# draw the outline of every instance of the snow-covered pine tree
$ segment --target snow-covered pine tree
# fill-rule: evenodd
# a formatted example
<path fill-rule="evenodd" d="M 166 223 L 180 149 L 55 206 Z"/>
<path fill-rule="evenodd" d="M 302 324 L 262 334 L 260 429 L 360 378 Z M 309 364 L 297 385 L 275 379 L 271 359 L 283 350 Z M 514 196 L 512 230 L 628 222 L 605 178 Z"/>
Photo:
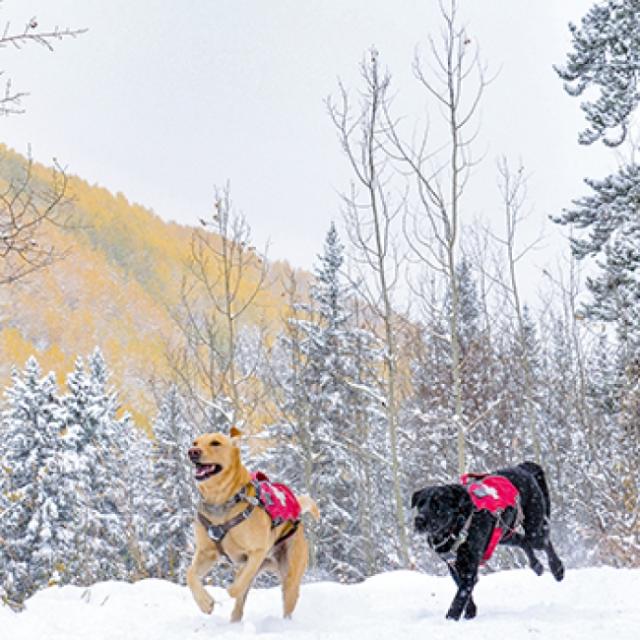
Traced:
<path fill-rule="evenodd" d="M 630 479 L 640 473 L 640 426 L 634 408 L 638 401 L 637 381 L 640 374 L 640 165 L 630 164 L 601 181 L 586 180 L 593 193 L 574 202 L 574 208 L 565 212 L 557 221 L 563 224 L 571 224 L 583 229 L 589 229 L 588 237 L 572 240 L 572 249 L 577 258 L 595 257 L 600 270 L 592 277 L 587 278 L 587 285 L 592 297 L 584 306 L 583 313 L 589 319 L 604 322 L 614 327 L 617 337 L 619 370 L 610 381 L 617 387 L 615 395 L 619 398 L 619 421 L 625 424 L 624 437 L 629 454 L 625 463 Z M 612 397 L 609 393 L 603 402 Z"/>
<path fill-rule="evenodd" d="M 124 500 L 121 507 L 127 540 L 126 553 L 127 580 L 135 580 L 148 576 L 146 546 L 149 517 L 149 494 L 154 475 L 154 469 L 150 462 L 152 458 L 152 444 L 146 433 L 135 425 L 133 418 L 127 412 L 117 421 L 121 424 L 120 449 L 120 459 L 123 466 L 123 480 L 125 485 Z"/>
<path fill-rule="evenodd" d="M 579 259 L 594 257 L 598 259 L 600 274 L 587 280 L 587 285 L 592 294 L 592 300 L 585 308 L 588 317 L 617 324 L 620 339 L 631 359 L 639 348 L 640 338 L 640 325 L 638 310 L 640 306 L 640 212 L 640 165 L 629 164 L 616 173 L 608 176 L 603 180 L 584 180 L 593 193 L 575 200 L 573 208 L 564 211 L 555 221 L 561 224 L 572 224 L 578 229 L 589 229 L 589 236 L 585 238 L 571 238 L 572 253 Z"/>
<path fill-rule="evenodd" d="M 186 419 L 183 400 L 175 385 L 170 385 L 160 405 L 158 414 L 153 424 L 154 441 L 151 462 L 153 473 L 151 484 L 152 489 L 147 497 L 148 507 L 148 527 L 144 550 L 148 556 L 148 571 L 151 576 L 183 583 L 186 569 L 191 559 L 189 549 L 192 539 L 192 528 L 196 502 L 195 485 L 186 453 L 196 434 Z"/>
<path fill-rule="evenodd" d="M 455 275 L 457 286 L 458 310 L 458 339 L 460 378 L 463 414 L 468 451 L 468 464 L 470 469 L 487 468 L 491 463 L 491 454 L 496 452 L 497 439 L 492 442 L 490 429 L 493 412 L 491 408 L 500 397 L 500 390 L 495 387 L 493 378 L 495 368 L 487 333 L 481 325 L 481 308 L 476 280 L 471 261 L 464 255 L 456 266 Z M 450 316 L 451 292 L 447 291 L 446 314 Z M 454 409 L 454 398 L 449 383 L 450 409 Z M 449 360 L 451 351 L 449 346 Z"/>
<path fill-rule="evenodd" d="M 20 603 L 37 589 L 52 583 L 65 580 L 76 552 L 73 543 L 74 516 L 76 512 L 76 489 L 71 472 L 75 463 L 75 456 L 65 435 L 64 416 L 56 395 L 56 383 L 53 374 L 43 377 L 35 357 L 26 362 L 24 373 L 14 372 L 12 386 L 6 390 L 6 405 L 2 415 L 3 429 L 0 460 L 4 471 L 1 492 L 9 505 L 0 517 L 0 565 L 3 589 L 10 602 Z"/>
<path fill-rule="evenodd" d="M 301 349 L 305 362 L 302 379 L 308 410 L 306 427 L 312 453 L 312 482 L 322 515 L 317 535 L 322 544 L 318 549 L 318 565 L 339 579 L 345 581 L 363 577 L 361 551 L 356 517 L 363 494 L 357 486 L 358 433 L 352 419 L 351 403 L 354 393 L 350 385 L 353 378 L 350 338 L 347 328 L 348 314 L 345 307 L 346 288 L 340 281 L 339 273 L 343 260 L 343 249 L 333 224 L 326 237 L 324 251 L 314 272 L 315 280 L 311 293 L 314 308 L 309 318 L 298 320 L 302 336 Z"/>
<path fill-rule="evenodd" d="M 574 208 L 563 212 L 555 222 L 574 225 L 579 229 L 589 229 L 589 236 L 572 241 L 572 250 L 578 258 L 595 257 L 600 272 L 587 282 L 593 298 L 585 307 L 586 316 L 611 323 L 615 326 L 623 358 L 619 378 L 622 382 L 618 423 L 622 428 L 622 436 L 629 454 L 625 460 L 620 460 L 620 473 L 626 476 L 630 494 L 620 518 L 635 520 L 636 534 L 640 526 L 637 506 L 640 494 L 637 478 L 640 473 L 640 425 L 636 412 L 640 402 L 640 256 L 640 166 L 633 160 L 616 173 L 600 181 L 586 180 L 593 193 L 574 202 Z M 578 95 L 595 86 L 599 91 L 598 99 L 583 102 L 583 106 L 589 125 L 580 135 L 579 141 L 588 145 L 600 139 L 609 146 L 618 146 L 626 138 L 629 126 L 640 102 L 640 0 L 604 0 L 595 4 L 582 19 L 581 29 L 570 25 L 573 36 L 573 51 L 569 53 L 566 65 L 556 68 L 569 94 Z"/>
<path fill-rule="evenodd" d="M 265 378 L 269 387 L 269 394 L 275 409 L 275 414 L 270 422 L 254 438 L 256 442 L 255 459 L 257 467 L 278 479 L 291 485 L 296 491 L 313 495 L 311 471 L 312 465 L 312 456 L 309 434 L 306 428 L 308 409 L 302 379 L 305 363 L 301 348 L 302 336 L 299 320 L 306 314 L 301 303 L 295 272 L 291 271 L 284 284 L 289 310 L 284 323 L 284 327 L 270 351 Z M 315 568 L 314 546 L 315 541 L 312 529 L 309 534 L 312 564 Z"/>
<path fill-rule="evenodd" d="M 354 294 L 350 301 L 350 317 L 349 342 L 352 346 L 351 387 L 352 392 L 348 409 L 351 414 L 357 446 L 351 448 L 359 475 L 357 486 L 362 493 L 356 514 L 363 562 L 362 572 L 366 576 L 397 568 L 400 562 L 396 541 L 397 532 L 390 448 L 388 433 L 388 417 L 385 407 L 385 386 L 380 374 L 384 361 L 384 345 L 369 328 L 363 304 Z"/>
<path fill-rule="evenodd" d="M 539 431 L 542 424 L 540 408 L 541 392 L 541 349 L 536 322 L 528 305 L 524 304 L 522 310 L 522 327 L 516 327 L 513 346 L 513 354 L 520 385 L 518 414 L 517 424 L 512 425 L 513 431 L 519 430 L 519 434 L 514 434 L 522 442 L 520 451 L 516 453 L 518 460 L 536 460 L 539 453 L 542 461 L 542 447 Z"/>
<path fill-rule="evenodd" d="M 321 523 L 313 528 L 311 538 L 314 547 L 316 571 L 343 581 L 357 580 L 380 567 L 384 561 L 371 544 L 380 529 L 393 542 L 394 536 L 387 526 L 392 520 L 384 517 L 386 500 L 377 497 L 392 495 L 386 467 L 387 441 L 384 425 L 383 404 L 374 371 L 381 366 L 382 350 L 372 334 L 353 325 L 349 299 L 350 290 L 342 281 L 340 271 L 343 261 L 343 249 L 333 224 L 326 237 L 324 251 L 315 270 L 315 282 L 311 289 L 311 305 L 296 304 L 289 320 L 286 335 L 274 351 L 274 378 L 279 380 L 281 419 L 262 435 L 267 445 L 275 441 L 277 446 L 262 453 L 261 463 L 267 470 L 287 471 L 285 479 L 297 489 L 309 492 L 318 502 L 322 514 Z"/>
<path fill-rule="evenodd" d="M 87 371 L 81 358 L 77 358 L 74 371 L 67 378 L 68 392 L 63 399 L 70 436 L 75 444 L 79 461 L 77 473 L 77 491 L 82 504 L 82 520 L 78 523 L 79 541 L 81 560 L 75 571 L 76 580 L 81 584 L 89 584 L 99 580 L 126 578 L 128 574 L 128 536 L 125 514 L 126 497 L 129 490 L 126 481 L 126 457 L 124 451 L 127 441 L 125 422 L 115 417 L 119 405 L 116 392 L 108 386 L 109 374 L 102 352 L 96 348 L 89 358 Z"/>
<path fill-rule="evenodd" d="M 640 0 L 604 0 L 594 4 L 583 17 L 579 27 L 573 24 L 568 25 L 572 36 L 572 48 L 564 65 L 556 65 L 555 70 L 564 82 L 567 93 L 573 96 L 582 96 L 586 90 L 595 88 L 598 94 L 597 99 L 586 99 L 580 104 L 589 126 L 578 136 L 581 144 L 590 144 L 599 140 L 610 146 L 616 146 L 624 140 L 627 132 L 630 118 L 640 101 L 638 86 L 640 63 Z"/>
<path fill-rule="evenodd" d="M 446 341 L 446 325 L 437 317 L 428 319 L 414 334 L 409 363 L 411 375 L 411 392 L 406 399 L 402 411 L 401 447 L 406 488 L 406 492 L 410 494 L 422 486 L 450 481 L 457 471 L 457 452 L 453 444 L 457 435 L 452 423 L 452 410 L 450 404 L 450 359 Z"/>
<path fill-rule="evenodd" d="M 634 160 L 602 180 L 584 180 L 593 193 L 574 201 L 574 206 L 555 219 L 559 224 L 571 224 L 580 229 L 589 229 L 589 237 L 572 240 L 572 252 L 580 259 L 588 256 L 597 258 L 601 273 L 587 282 L 593 299 L 585 308 L 588 317 L 615 323 L 625 357 L 624 368 L 629 389 L 634 389 L 640 364 L 640 166 Z M 620 144 L 626 136 L 631 117 L 640 102 L 640 0 L 605 0 L 594 5 L 582 19 L 581 29 L 570 25 L 573 36 L 573 51 L 569 53 L 566 65 L 556 68 L 571 95 L 581 95 L 586 89 L 596 86 L 600 92 L 597 100 L 584 102 L 583 106 L 590 126 L 581 136 L 581 141 L 589 144 L 600 139 L 611 145 Z M 634 444 L 638 445 L 639 428 L 630 434 Z M 606 137 L 611 130 L 615 131 L 613 140 Z"/>
<path fill-rule="evenodd" d="M 584 399 L 581 395 L 581 373 L 570 324 L 573 320 L 553 309 L 540 320 L 540 335 L 547 337 L 543 342 L 535 337 L 535 365 L 532 369 L 536 386 L 535 392 L 526 395 L 535 401 L 537 427 L 540 435 L 542 463 L 547 473 L 547 480 L 552 500 L 552 525 L 554 545 L 568 562 L 579 562 L 584 559 L 584 549 L 573 543 L 580 537 L 578 520 L 584 521 L 582 510 L 586 505 L 581 499 L 589 489 L 584 481 L 586 453 L 586 437 L 584 409 Z M 571 459 L 573 464 L 566 464 L 567 459 Z"/>
<path fill-rule="evenodd" d="M 438 451 L 438 467 L 431 469 L 431 479 L 447 481 L 458 472 L 458 442 L 459 432 L 455 416 L 457 399 L 454 390 L 452 371 L 452 348 L 447 319 L 451 317 L 452 295 L 448 282 L 444 283 L 445 289 L 442 293 L 436 281 L 428 281 L 423 288 L 423 327 L 415 338 L 417 345 L 410 353 L 414 394 L 405 407 L 411 430 L 415 429 L 425 447 L 419 455 L 428 457 Z M 492 407 L 503 390 L 495 385 L 496 363 L 488 333 L 480 322 L 482 310 L 471 261 L 464 256 L 455 267 L 457 309 L 456 336 L 463 429 L 467 454 L 467 465 L 471 469 L 488 464 L 486 454 L 494 449 L 490 436 L 489 428 L 493 413 Z"/>
<path fill-rule="evenodd" d="M 615 342 L 602 331 L 591 353 L 587 365 L 589 376 L 586 403 L 589 410 L 589 418 L 582 433 L 577 434 L 578 447 L 574 447 L 571 458 L 576 461 L 572 468 L 579 475 L 580 485 L 575 497 L 578 533 L 583 540 L 589 562 L 636 565 L 640 556 L 638 501 L 638 474 L 632 465 L 637 463 L 637 452 L 631 439 L 632 430 L 638 428 L 638 408 L 632 406 L 628 414 L 624 403 L 628 401 L 628 383 L 619 363 L 620 354 Z M 627 422 L 627 415 L 635 416 L 632 425 Z"/>

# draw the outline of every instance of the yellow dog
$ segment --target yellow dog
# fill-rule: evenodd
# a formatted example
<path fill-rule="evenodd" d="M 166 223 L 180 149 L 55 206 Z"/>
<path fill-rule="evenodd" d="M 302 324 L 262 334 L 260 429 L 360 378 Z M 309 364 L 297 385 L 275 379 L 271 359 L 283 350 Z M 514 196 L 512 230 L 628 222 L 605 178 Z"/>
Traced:
<path fill-rule="evenodd" d="M 202 580 L 221 556 L 226 556 L 238 569 L 234 582 L 228 589 L 229 595 L 236 600 L 231 618 L 232 622 L 241 621 L 247 594 L 255 577 L 263 570 L 271 570 L 280 575 L 283 592 L 283 616 L 290 617 L 298 601 L 300 583 L 308 563 L 308 547 L 302 523 L 286 521 L 274 526 L 270 517 L 259 503 L 250 473 L 242 464 L 239 449 L 236 444 L 240 432 L 232 427 L 231 438 L 221 433 L 210 433 L 199 436 L 189 450 L 188 455 L 196 470 L 195 476 L 201 497 L 195 522 L 195 536 L 196 548 L 192 563 L 187 572 L 187 583 L 197 604 L 204 613 L 210 614 L 214 607 L 214 600 L 202 585 Z M 298 496 L 302 513 L 309 512 L 318 520 L 319 512 L 316 503 L 309 496 Z"/>

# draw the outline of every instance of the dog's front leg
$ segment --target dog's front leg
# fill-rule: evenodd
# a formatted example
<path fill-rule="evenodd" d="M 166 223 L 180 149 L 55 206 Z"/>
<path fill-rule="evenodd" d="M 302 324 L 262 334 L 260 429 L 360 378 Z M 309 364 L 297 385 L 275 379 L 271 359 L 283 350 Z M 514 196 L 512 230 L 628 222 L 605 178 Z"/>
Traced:
<path fill-rule="evenodd" d="M 187 571 L 186 580 L 194 599 L 201 610 L 206 614 L 210 614 L 213 610 L 215 602 L 208 592 L 204 588 L 202 584 L 202 580 L 218 559 L 218 555 L 216 551 L 212 549 L 197 549 L 191 565 Z"/>
<path fill-rule="evenodd" d="M 491 514 L 480 512 L 475 514 L 468 538 L 458 549 L 456 561 L 451 575 L 457 575 L 456 585 L 459 587 L 446 616 L 449 619 L 459 620 L 462 614 L 466 609 L 466 617 L 473 617 L 477 611 L 472 598 L 473 589 L 477 581 L 479 565 L 490 538 L 494 523 Z"/>
<path fill-rule="evenodd" d="M 477 616 L 477 608 L 471 593 L 468 598 L 466 606 L 464 610 L 464 617 L 467 619 L 471 619 Z M 449 564 L 450 573 L 454 580 L 457 586 L 460 587 L 460 578 L 455 567 Z"/>
<path fill-rule="evenodd" d="M 473 588 L 477 580 L 477 566 L 475 571 L 466 571 L 460 574 L 457 582 L 458 586 L 458 590 L 446 615 L 447 619 L 459 620 L 463 612 L 466 608 L 468 612 L 467 617 L 473 617 L 476 612 L 476 608 L 472 598 L 472 594 Z"/>
<path fill-rule="evenodd" d="M 247 555 L 247 560 L 239 570 L 233 583 L 227 590 L 230 597 L 235 598 L 239 598 L 244 596 L 251 585 L 251 583 L 265 560 L 267 553 L 267 549 L 261 549 L 253 551 Z"/>

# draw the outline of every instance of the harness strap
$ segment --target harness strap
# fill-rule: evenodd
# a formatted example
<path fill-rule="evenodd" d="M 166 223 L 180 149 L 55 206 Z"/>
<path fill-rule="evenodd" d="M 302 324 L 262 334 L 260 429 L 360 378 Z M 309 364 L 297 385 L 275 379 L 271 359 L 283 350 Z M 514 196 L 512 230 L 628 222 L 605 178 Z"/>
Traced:
<path fill-rule="evenodd" d="M 456 535 L 452 533 L 440 543 L 436 544 L 433 541 L 429 536 L 428 540 L 429 544 L 444 560 L 449 565 L 455 563 L 457 556 L 457 552 L 460 547 L 467 540 L 472 520 L 475 510 L 473 510 L 466 520 L 460 532 Z M 440 552 L 437 550 L 452 540 L 454 540 L 453 544 L 449 550 L 445 552 Z"/>
<path fill-rule="evenodd" d="M 200 500 L 198 507 L 198 511 L 202 511 L 216 517 L 221 517 L 229 510 L 239 503 L 244 502 L 257 506 L 260 500 L 260 491 L 253 481 L 244 486 L 233 496 L 224 503 L 220 504 L 213 504 Z M 256 496 L 248 496 L 248 489 L 253 486 L 256 492 Z"/>
<path fill-rule="evenodd" d="M 197 517 L 199 521 L 204 527 L 209 537 L 214 543 L 219 554 L 231 562 L 231 559 L 225 551 L 222 545 L 222 541 L 230 529 L 236 526 L 248 518 L 252 512 L 254 507 L 253 505 L 249 505 L 245 510 L 230 520 L 220 525 L 214 525 L 201 513 L 197 511 Z M 273 546 L 275 547 L 283 543 L 295 534 L 300 524 L 299 520 L 291 521 L 291 527 L 280 536 L 275 542 Z"/>
<path fill-rule="evenodd" d="M 505 525 L 503 518 L 504 511 L 499 512 L 497 515 L 498 518 L 496 526 L 501 528 L 505 532 L 503 535 L 503 539 L 507 539 L 511 538 L 522 524 L 524 520 L 524 515 L 519 494 L 516 498 L 514 507 L 516 510 L 515 520 L 511 526 Z"/>
<path fill-rule="evenodd" d="M 295 521 L 291 521 L 291 528 L 279 537 L 274 544 L 274 547 L 284 542 L 288 539 L 295 534 L 298 529 L 300 523 L 299 519 Z"/>
<path fill-rule="evenodd" d="M 198 520 L 205 528 L 209 537 L 213 542 L 220 543 L 231 529 L 243 522 L 250 516 L 254 508 L 254 504 L 249 504 L 244 510 L 226 522 L 219 524 L 212 524 L 199 510 L 197 513 Z"/>
<path fill-rule="evenodd" d="M 208 536 L 215 545 L 219 554 L 229 559 L 222 546 L 222 542 L 229 531 L 249 518 L 256 506 L 265 507 L 265 494 L 262 490 L 258 481 L 253 480 L 231 498 L 221 505 L 213 505 L 200 501 L 197 512 L 197 519 L 205 529 Z M 241 502 L 246 502 L 248 506 L 241 512 L 232 518 L 220 524 L 213 524 L 201 511 L 205 511 L 218 517 L 227 510 Z M 290 521 L 291 527 L 280 536 L 273 545 L 277 546 L 296 533 L 301 520 Z M 280 522 L 272 520 L 272 529 L 283 523 L 279 518 Z M 249 488 L 254 488 L 255 496 L 248 495 Z"/>

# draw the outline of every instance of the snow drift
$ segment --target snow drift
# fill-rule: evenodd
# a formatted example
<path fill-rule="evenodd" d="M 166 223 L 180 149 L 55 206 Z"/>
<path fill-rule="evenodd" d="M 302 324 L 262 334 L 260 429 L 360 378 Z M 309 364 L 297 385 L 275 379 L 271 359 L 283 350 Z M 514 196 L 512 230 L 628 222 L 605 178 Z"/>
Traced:
<path fill-rule="evenodd" d="M 291 621 L 281 619 L 280 589 L 255 589 L 250 592 L 243 622 L 234 625 L 228 622 L 232 601 L 221 588 L 209 588 L 217 603 L 212 617 L 200 614 L 187 588 L 159 580 L 146 580 L 133 584 L 114 582 L 99 583 L 87 588 L 69 586 L 44 590 L 27 601 L 25 610 L 18 614 L 0 605 L 0 637 L 12 640 L 147 640 L 226 639 L 256 636 L 266 639 L 303 640 L 367 640 L 404 638 L 494 640 L 498 638 L 542 638 L 550 640 L 636 640 L 640 629 L 640 569 L 592 568 L 568 571 L 563 583 L 556 583 L 548 572 L 539 578 L 527 569 L 483 575 L 474 592 L 479 612 L 476 620 L 455 622 L 443 618 L 455 591 L 452 579 L 405 571 L 382 574 L 355 585 L 316 583 L 303 585 L 299 605 Z"/>

